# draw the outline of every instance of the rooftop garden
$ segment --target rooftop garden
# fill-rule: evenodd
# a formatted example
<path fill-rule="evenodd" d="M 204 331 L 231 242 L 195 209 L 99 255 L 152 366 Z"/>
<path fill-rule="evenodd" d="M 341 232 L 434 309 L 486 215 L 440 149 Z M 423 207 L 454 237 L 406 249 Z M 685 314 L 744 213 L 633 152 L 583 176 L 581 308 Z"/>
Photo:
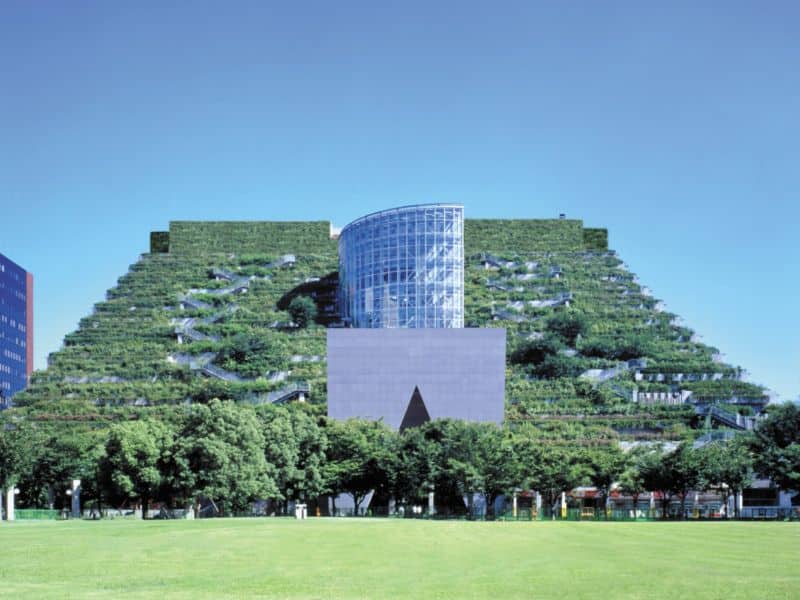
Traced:
<path fill-rule="evenodd" d="M 336 242 L 330 239 L 328 222 L 279 223 L 259 222 L 172 222 L 169 231 L 151 235 L 151 253 L 143 255 L 65 339 L 62 349 L 51 354 L 47 370 L 36 372 L 28 389 L 15 397 L 16 404 L 33 415 L 105 414 L 154 410 L 160 406 L 206 401 L 214 397 L 258 404 L 269 402 L 269 394 L 299 381 L 310 385 L 310 410 L 324 414 L 326 401 L 325 294 L 315 298 L 317 305 L 308 323 L 289 312 L 289 299 L 304 294 L 337 270 Z M 699 425 L 690 407 L 633 404 L 631 392 L 690 390 L 696 399 L 722 402 L 764 396 L 763 388 L 741 381 L 741 368 L 719 362 L 719 350 L 705 345 L 640 284 L 609 246 L 606 230 L 584 228 L 580 220 L 466 220 L 465 308 L 467 326 L 504 327 L 508 332 L 506 411 L 508 423 L 542 428 L 542 436 L 614 440 L 622 438 L 682 439 Z"/>

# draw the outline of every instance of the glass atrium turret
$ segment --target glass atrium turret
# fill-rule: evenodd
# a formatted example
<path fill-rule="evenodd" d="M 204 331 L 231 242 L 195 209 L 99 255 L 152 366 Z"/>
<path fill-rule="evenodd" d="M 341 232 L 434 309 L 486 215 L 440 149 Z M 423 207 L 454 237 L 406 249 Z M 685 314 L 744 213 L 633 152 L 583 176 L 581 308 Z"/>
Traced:
<path fill-rule="evenodd" d="M 346 226 L 339 236 L 339 251 L 340 302 L 344 319 L 353 327 L 376 328 L 462 328 L 464 323 L 464 283 L 463 206 L 454 204 L 432 204 L 402 207 L 382 211 L 362 217 Z"/>

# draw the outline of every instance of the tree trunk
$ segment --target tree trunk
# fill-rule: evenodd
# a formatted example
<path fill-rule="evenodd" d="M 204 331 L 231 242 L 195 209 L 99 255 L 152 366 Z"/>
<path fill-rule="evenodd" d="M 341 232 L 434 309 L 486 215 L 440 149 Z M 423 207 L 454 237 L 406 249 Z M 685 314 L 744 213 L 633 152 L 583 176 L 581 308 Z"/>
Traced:
<path fill-rule="evenodd" d="M 358 516 L 359 508 L 364 496 L 361 496 L 355 492 L 350 492 L 351 497 L 353 498 L 354 504 L 354 516 Z"/>
<path fill-rule="evenodd" d="M 494 516 L 494 503 L 492 499 L 489 494 L 484 494 L 486 505 L 486 519 L 488 520 L 490 516 Z"/>
<path fill-rule="evenodd" d="M 142 519 L 144 520 L 148 518 L 147 513 L 148 515 L 149 501 L 148 497 L 143 495 L 141 499 L 142 503 Z"/>
<path fill-rule="evenodd" d="M 634 520 L 636 520 L 638 515 L 638 504 L 639 494 L 638 493 L 632 495 L 633 505 L 633 516 Z"/>
<path fill-rule="evenodd" d="M 553 491 L 548 491 L 545 495 L 546 502 L 546 506 L 548 507 L 551 512 L 551 518 L 555 516 L 555 510 L 554 506 L 556 501 L 556 495 Z"/>

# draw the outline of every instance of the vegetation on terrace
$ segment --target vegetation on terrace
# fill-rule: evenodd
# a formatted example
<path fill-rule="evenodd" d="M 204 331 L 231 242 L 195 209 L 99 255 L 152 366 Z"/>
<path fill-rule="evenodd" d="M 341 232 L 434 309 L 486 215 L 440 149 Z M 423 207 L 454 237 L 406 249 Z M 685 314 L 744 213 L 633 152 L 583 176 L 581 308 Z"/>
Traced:
<path fill-rule="evenodd" d="M 48 369 L 35 373 L 29 389 L 14 399 L 30 415 L 92 415 L 101 410 L 149 411 L 153 406 L 207 401 L 215 397 L 253 403 L 265 403 L 268 393 L 298 381 L 309 382 L 312 412 L 324 413 L 326 395 L 325 328 L 313 322 L 299 328 L 288 311 L 278 309 L 279 301 L 293 290 L 337 271 L 336 241 L 330 239 L 328 222 L 279 223 L 263 222 L 171 222 L 169 232 L 153 232 L 150 252 L 139 259 L 64 341 L 64 347 L 50 356 Z M 692 389 L 697 397 L 724 403 L 726 398 L 763 396 L 762 388 L 739 380 L 740 369 L 720 362 L 718 350 L 698 342 L 696 336 L 647 291 L 608 246 L 606 230 L 585 229 L 579 220 L 466 220 L 465 308 L 467 326 L 505 327 L 508 331 L 507 420 L 536 425 L 547 438 L 616 440 L 621 439 L 684 439 L 699 425 L 690 407 L 633 404 L 630 396 L 635 385 L 641 392 Z M 217 379 L 189 366 L 209 357 L 213 366 L 235 376 L 230 380 Z M 178 343 L 177 329 L 188 320 L 205 339 Z M 220 294 L 231 282 L 218 278 L 221 271 L 248 282 L 241 293 Z M 604 379 L 580 376 L 592 370 L 609 374 Z M 201 303 L 194 307 L 180 302 L 188 298 Z M 280 260 L 286 254 L 294 255 L 293 262 Z"/>
<path fill-rule="evenodd" d="M 169 240 L 169 253 L 189 255 L 224 253 L 244 254 L 249 253 L 273 253 L 300 252 L 312 254 L 336 254 L 336 242 L 330 238 L 330 224 L 326 221 L 302 222 L 280 222 L 258 221 L 228 222 L 198 221 L 174 221 L 170 223 Z"/>

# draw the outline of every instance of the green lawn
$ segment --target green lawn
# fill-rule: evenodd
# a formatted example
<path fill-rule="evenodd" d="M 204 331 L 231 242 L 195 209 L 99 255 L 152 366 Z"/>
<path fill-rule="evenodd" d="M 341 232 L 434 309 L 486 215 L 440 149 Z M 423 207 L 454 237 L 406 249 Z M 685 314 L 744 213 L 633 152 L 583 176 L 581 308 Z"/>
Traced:
<path fill-rule="evenodd" d="M 285 519 L 220 519 L 196 521 L 17 522 L 0 524 L 0 596 L 17 598 L 96 597 L 220 598 L 225 597 L 332 598 L 540 598 L 669 599 L 800 598 L 800 523 L 693 523 L 439 522 L 375 519 L 312 519 L 302 522 Z"/>

